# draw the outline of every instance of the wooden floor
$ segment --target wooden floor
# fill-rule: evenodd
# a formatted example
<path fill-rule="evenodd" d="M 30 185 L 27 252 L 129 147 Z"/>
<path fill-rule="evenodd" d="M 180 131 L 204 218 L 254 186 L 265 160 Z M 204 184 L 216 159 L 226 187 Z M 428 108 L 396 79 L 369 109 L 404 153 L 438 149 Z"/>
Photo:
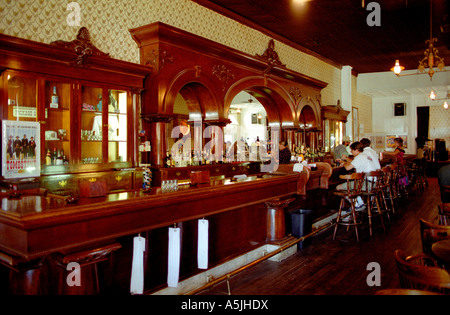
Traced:
<path fill-rule="evenodd" d="M 203 291 L 199 295 L 268 295 L 371 295 L 381 289 L 400 288 L 393 254 L 396 249 L 402 249 L 409 254 L 422 253 L 419 225 L 419 217 L 436 223 L 438 211 L 437 206 L 440 201 L 438 184 L 436 178 L 429 178 L 429 187 L 422 193 L 413 192 L 408 198 L 402 201 L 396 217 L 391 222 L 386 224 L 386 232 L 378 224 L 374 231 L 374 236 L 370 238 L 368 228 L 362 227 L 360 231 L 360 243 L 356 242 L 355 234 L 352 228 L 347 232 L 343 226 L 339 228 L 336 240 L 332 241 L 332 229 L 328 229 L 320 234 L 313 237 L 311 245 L 299 251 L 294 255 L 281 262 L 264 261 L 230 278 L 229 283 L 225 281 Z M 370 287 L 367 283 L 367 278 L 371 271 L 367 271 L 367 265 L 372 262 L 377 262 L 381 268 L 381 287 Z"/>

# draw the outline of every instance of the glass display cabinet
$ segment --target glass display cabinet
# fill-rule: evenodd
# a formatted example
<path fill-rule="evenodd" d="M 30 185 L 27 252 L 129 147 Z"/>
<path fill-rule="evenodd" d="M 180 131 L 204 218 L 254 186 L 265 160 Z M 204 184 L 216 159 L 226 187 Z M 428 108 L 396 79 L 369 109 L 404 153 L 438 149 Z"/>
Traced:
<path fill-rule="evenodd" d="M 140 95 L 145 77 L 151 72 L 151 67 L 113 59 L 105 54 L 97 56 L 93 54 L 88 60 L 80 58 L 76 49 L 71 50 L 71 42 L 56 42 L 58 45 L 48 45 L 15 38 L 0 34 L 0 52 L 0 117 L 1 121 L 38 122 L 40 126 L 40 146 L 33 151 L 39 155 L 41 171 L 39 180 L 43 188 L 60 189 L 78 185 L 81 178 L 87 178 L 91 181 L 102 180 L 109 182 L 109 187 L 130 188 L 139 186 L 139 180 L 136 176 L 139 165 L 138 145 L 136 142 L 139 122 L 138 118 Z M 21 145 L 22 153 L 27 154 L 32 139 L 27 139 L 27 145 Z M 95 53 L 96 48 L 85 44 Z M 17 159 L 24 158 L 18 154 Z"/>
<path fill-rule="evenodd" d="M 341 143 L 343 138 L 346 134 L 345 124 L 347 121 L 347 117 L 350 112 L 343 109 L 338 101 L 338 105 L 334 105 L 322 106 L 323 140 L 323 148 L 326 153 L 334 153 L 334 149 Z"/>

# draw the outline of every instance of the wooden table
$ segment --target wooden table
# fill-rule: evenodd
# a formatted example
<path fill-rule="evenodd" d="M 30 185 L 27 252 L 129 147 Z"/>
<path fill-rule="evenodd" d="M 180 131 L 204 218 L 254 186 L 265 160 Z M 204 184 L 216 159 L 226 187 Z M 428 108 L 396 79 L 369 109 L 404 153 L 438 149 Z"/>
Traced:
<path fill-rule="evenodd" d="M 446 240 L 442 240 L 437 242 L 432 245 L 432 250 L 433 252 L 444 265 L 448 268 L 450 267 L 450 239 Z"/>

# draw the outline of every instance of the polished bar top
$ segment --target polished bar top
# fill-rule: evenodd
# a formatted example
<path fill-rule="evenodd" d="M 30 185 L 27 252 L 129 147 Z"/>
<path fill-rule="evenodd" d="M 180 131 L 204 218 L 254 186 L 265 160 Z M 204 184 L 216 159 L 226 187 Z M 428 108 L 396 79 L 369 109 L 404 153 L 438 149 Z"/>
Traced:
<path fill-rule="evenodd" d="M 95 242 L 144 231 L 206 216 L 295 194 L 297 189 L 297 181 L 299 174 L 275 175 L 266 174 L 261 177 L 252 176 L 234 181 L 230 179 L 213 180 L 208 184 L 200 184 L 196 186 L 180 185 L 178 191 L 168 192 L 162 191 L 160 187 L 153 188 L 147 192 L 141 190 L 118 192 L 95 198 L 81 198 L 75 203 L 67 203 L 62 197 L 46 194 L 42 189 L 34 193 L 25 192 L 16 198 L 10 198 L 6 192 L 1 195 L 0 228 L 0 250 L 29 259 L 60 250 L 86 245 Z"/>

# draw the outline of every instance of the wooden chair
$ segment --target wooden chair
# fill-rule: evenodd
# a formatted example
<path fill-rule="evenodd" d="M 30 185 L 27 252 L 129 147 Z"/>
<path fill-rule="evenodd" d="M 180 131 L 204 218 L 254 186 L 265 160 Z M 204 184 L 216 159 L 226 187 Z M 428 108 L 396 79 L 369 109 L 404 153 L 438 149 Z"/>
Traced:
<path fill-rule="evenodd" d="M 439 265 L 443 266 L 444 264 L 438 260 L 440 259 L 434 255 L 432 249 L 432 245 L 438 241 L 450 239 L 450 226 L 440 225 L 429 222 L 419 218 L 422 244 L 423 252 L 438 261 Z"/>
<path fill-rule="evenodd" d="M 373 236 L 372 219 L 374 214 L 379 216 L 380 218 L 383 229 L 385 230 L 382 214 L 386 212 L 389 217 L 389 213 L 385 210 L 387 209 L 382 209 L 381 204 L 382 191 L 383 183 L 383 174 L 380 169 L 379 171 L 374 171 L 366 174 L 365 179 L 365 187 L 363 187 L 362 194 L 365 198 L 365 202 L 367 207 L 367 212 L 369 224 L 370 236 Z"/>
<path fill-rule="evenodd" d="M 341 198 L 340 205 L 337 216 L 335 228 L 333 236 L 334 241 L 337 231 L 338 225 L 346 225 L 348 226 L 353 225 L 355 228 L 356 238 L 359 243 L 358 225 L 362 223 L 357 221 L 356 216 L 355 206 L 356 198 L 361 196 L 362 192 L 362 187 L 364 183 L 365 173 L 354 173 L 349 175 L 340 175 L 340 178 L 346 180 L 346 189 L 342 190 L 338 190 L 334 191 L 335 195 Z M 351 208 L 351 215 L 354 222 L 342 222 L 342 211 L 344 208 L 346 200 L 350 202 Z"/>
<path fill-rule="evenodd" d="M 439 224 L 441 225 L 445 225 L 450 226 L 450 203 L 441 203 L 438 205 L 439 213 Z"/>
<path fill-rule="evenodd" d="M 401 287 L 405 289 L 415 289 L 435 292 L 447 294 L 450 294 L 450 274 L 445 270 L 438 267 L 434 262 L 434 266 L 426 266 L 422 264 L 424 260 L 433 262 L 433 258 L 425 254 L 419 254 L 411 256 L 407 256 L 403 250 L 396 250 L 394 254 L 397 266 L 397 270 L 399 277 Z"/>

